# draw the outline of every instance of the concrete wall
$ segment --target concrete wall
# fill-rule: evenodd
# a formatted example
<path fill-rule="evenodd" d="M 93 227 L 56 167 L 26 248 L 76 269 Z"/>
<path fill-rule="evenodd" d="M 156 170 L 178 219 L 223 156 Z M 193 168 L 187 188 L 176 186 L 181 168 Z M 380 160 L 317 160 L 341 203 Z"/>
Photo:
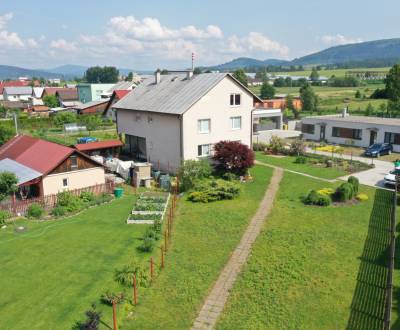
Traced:
<path fill-rule="evenodd" d="M 205 144 L 214 144 L 222 140 L 240 141 L 245 144 L 251 145 L 251 111 L 253 108 L 253 96 L 248 93 L 234 82 L 230 78 L 226 77 L 206 95 L 201 98 L 196 104 L 183 115 L 183 155 L 184 159 L 198 159 L 198 145 Z M 210 133 L 203 134 L 198 132 L 198 119 L 211 119 L 211 126 Z M 230 95 L 234 93 L 241 93 L 241 106 L 230 106 Z M 240 130 L 232 130 L 230 117 L 236 117 L 241 116 L 242 125 Z"/>
<path fill-rule="evenodd" d="M 315 119 L 311 118 L 306 118 L 302 120 L 302 123 L 307 124 L 314 124 L 315 126 L 314 134 L 303 133 L 303 137 L 308 140 L 320 141 L 320 125 L 317 125 L 317 123 L 326 123 L 325 134 L 325 138 L 327 142 L 336 144 L 340 144 L 344 145 L 349 144 L 349 139 L 345 138 L 337 137 L 332 137 L 332 127 L 339 127 L 355 129 L 362 129 L 362 140 L 357 140 L 353 139 L 355 146 L 362 147 L 368 147 L 370 144 L 370 131 L 368 128 L 378 128 L 376 143 L 383 143 L 384 141 L 385 132 L 400 133 L 400 126 L 388 125 L 381 124 L 361 123 L 348 122 L 344 121 L 336 120 L 335 122 L 334 118 L 327 119 L 323 119 L 320 117 Z M 400 152 L 400 145 L 396 145 L 394 144 L 392 149 L 396 152 Z"/>
<path fill-rule="evenodd" d="M 71 190 L 84 188 L 96 185 L 97 184 L 105 184 L 105 179 L 104 168 L 100 167 L 95 167 L 97 168 L 92 168 L 83 170 L 67 172 L 58 174 L 54 174 L 44 177 L 43 182 L 43 191 L 44 195 L 56 194 L 63 191 L 67 190 Z M 68 187 L 63 187 L 63 179 L 68 178 Z"/>
<path fill-rule="evenodd" d="M 176 115 L 170 115 L 155 113 L 126 110 L 117 110 L 117 123 L 118 133 L 121 133 L 146 138 L 147 161 L 150 161 L 155 166 L 160 162 L 160 168 L 165 171 L 168 170 L 168 163 L 171 171 L 173 171 L 179 167 L 181 163 L 180 118 Z"/>

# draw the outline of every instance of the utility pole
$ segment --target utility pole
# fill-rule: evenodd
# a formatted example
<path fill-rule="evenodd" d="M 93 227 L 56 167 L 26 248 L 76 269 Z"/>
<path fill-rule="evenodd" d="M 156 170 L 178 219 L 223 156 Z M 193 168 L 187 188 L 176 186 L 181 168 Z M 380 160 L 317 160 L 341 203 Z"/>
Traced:
<path fill-rule="evenodd" d="M 192 51 L 192 71 L 194 71 L 194 57 L 195 55 Z"/>
<path fill-rule="evenodd" d="M 14 111 L 13 117 L 14 115 L 14 121 L 16 134 L 18 137 L 18 126 L 17 115 Z"/>

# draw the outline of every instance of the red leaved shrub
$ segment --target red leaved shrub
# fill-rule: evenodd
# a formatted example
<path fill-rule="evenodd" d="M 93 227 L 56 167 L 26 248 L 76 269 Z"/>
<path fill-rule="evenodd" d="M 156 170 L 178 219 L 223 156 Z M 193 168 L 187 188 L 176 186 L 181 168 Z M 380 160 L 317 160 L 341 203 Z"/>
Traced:
<path fill-rule="evenodd" d="M 233 173 L 237 175 L 245 175 L 248 169 L 254 165 L 254 152 L 246 145 L 239 142 L 233 141 L 221 141 L 214 145 L 214 152 L 213 159 L 215 162 L 215 166 L 218 171 L 223 172 L 228 172 Z"/>

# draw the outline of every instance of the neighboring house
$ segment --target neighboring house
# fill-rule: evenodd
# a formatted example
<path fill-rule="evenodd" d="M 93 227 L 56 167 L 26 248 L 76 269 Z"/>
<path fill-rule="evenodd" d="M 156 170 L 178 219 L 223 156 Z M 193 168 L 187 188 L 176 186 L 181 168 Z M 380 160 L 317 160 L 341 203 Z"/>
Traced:
<path fill-rule="evenodd" d="M 111 89 L 115 84 L 96 84 L 82 83 L 77 85 L 78 94 L 79 100 L 81 103 L 85 103 L 94 101 L 98 101 L 102 99 L 102 94 L 107 91 Z"/>
<path fill-rule="evenodd" d="M 34 115 L 42 117 L 48 117 L 50 112 L 50 108 L 46 106 L 42 105 L 38 105 L 34 106 L 29 109 L 32 116 L 33 115 Z"/>
<path fill-rule="evenodd" d="M 25 102 L 17 101 L 0 101 L 0 106 L 2 106 L 8 109 L 15 110 L 24 110 L 24 111 L 29 108 L 29 104 Z"/>
<path fill-rule="evenodd" d="M 29 82 L 22 81 L 18 81 L 19 80 L 15 81 L 8 81 L 0 82 L 0 100 L 4 100 L 3 93 L 5 87 L 20 87 L 29 86 Z"/>
<path fill-rule="evenodd" d="M 103 113 L 104 117 L 112 119 L 113 122 L 116 122 L 116 112 L 114 108 L 113 110 L 113 105 L 117 102 L 119 101 L 132 91 L 130 90 L 115 90 L 112 95 Z"/>
<path fill-rule="evenodd" d="M 152 162 L 159 164 L 162 170 L 174 172 L 184 160 L 208 157 L 212 155 L 214 144 L 222 140 L 239 141 L 251 147 L 252 131 L 252 112 L 256 104 L 263 101 L 228 73 L 207 73 L 196 75 L 191 71 L 174 73 L 173 72 L 167 75 L 156 73 L 154 77 L 145 80 L 131 92 L 113 106 L 117 111 L 117 129 L 119 134 L 125 134 L 125 149 L 135 160 Z"/>
<path fill-rule="evenodd" d="M 106 141 L 100 141 L 87 143 L 83 143 L 74 145 L 74 148 L 81 152 L 82 152 L 90 156 L 100 155 L 104 157 L 118 157 L 121 148 L 124 144 L 119 140 L 108 140 Z"/>
<path fill-rule="evenodd" d="M 136 87 L 136 85 L 134 82 L 130 81 L 121 81 L 117 83 L 113 86 L 113 87 L 103 93 L 102 93 L 101 97 L 104 98 L 110 98 L 115 90 L 125 90 L 129 91 Z"/>
<path fill-rule="evenodd" d="M 261 79 L 257 78 L 250 78 L 252 77 L 248 78 L 248 85 L 251 86 L 260 86 L 264 83 L 263 82 Z"/>
<path fill-rule="evenodd" d="M 57 87 L 45 87 L 43 92 L 42 97 L 49 96 L 49 95 L 53 95 L 55 96 L 57 92 L 58 91 L 62 90 L 65 88 Z"/>
<path fill-rule="evenodd" d="M 274 109 L 279 109 L 283 110 L 287 108 L 286 100 L 286 96 L 282 97 L 278 97 L 271 99 L 267 99 L 263 101 L 263 103 L 264 107 Z M 301 101 L 299 97 L 293 97 L 293 105 L 295 109 L 300 110 L 301 110 L 302 106 L 302 105 Z"/>
<path fill-rule="evenodd" d="M 79 100 L 77 88 L 63 88 L 62 90 L 58 90 L 55 94 L 59 102 L 62 107 L 70 108 L 78 106 L 82 104 Z"/>
<path fill-rule="evenodd" d="M 24 86 L 22 87 L 4 87 L 3 92 L 3 98 L 5 101 L 9 101 L 13 102 L 18 101 L 29 101 L 29 100 L 32 96 L 32 91 L 33 93 L 32 87 L 28 86 Z"/>
<path fill-rule="evenodd" d="M 334 115 L 307 117 L 302 119 L 302 134 L 305 139 L 319 141 L 323 140 L 332 143 L 346 145 L 352 145 L 360 147 L 367 147 L 375 143 L 392 143 L 394 152 L 400 152 L 400 119 L 359 116 L 350 116 L 345 113 L 341 115 Z"/>
<path fill-rule="evenodd" d="M 0 147 L 0 161 L 3 161 L 3 166 L 0 165 L 0 171 L 10 170 L 10 166 L 15 166 L 15 171 L 19 179 L 23 173 L 28 172 L 28 177 L 22 180 L 26 190 L 30 197 L 44 196 L 54 194 L 63 191 L 85 188 L 105 183 L 105 178 L 104 169 L 102 165 L 96 162 L 86 155 L 72 148 L 24 135 L 20 135 L 15 137 Z"/>
<path fill-rule="evenodd" d="M 108 104 L 109 100 L 105 99 L 106 100 L 97 101 L 93 101 L 86 103 L 81 104 L 72 108 L 78 112 L 76 113 L 80 115 L 89 114 L 103 114 Z"/>
<path fill-rule="evenodd" d="M 33 92 L 32 96 L 37 99 L 41 99 L 43 95 L 44 89 L 44 87 L 33 87 Z"/>

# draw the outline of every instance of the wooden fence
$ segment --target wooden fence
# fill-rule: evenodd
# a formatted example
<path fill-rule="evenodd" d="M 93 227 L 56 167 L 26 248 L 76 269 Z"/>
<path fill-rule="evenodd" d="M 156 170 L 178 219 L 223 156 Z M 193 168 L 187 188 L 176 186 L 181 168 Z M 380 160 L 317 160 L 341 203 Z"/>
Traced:
<path fill-rule="evenodd" d="M 18 214 L 22 215 L 25 214 L 30 205 L 34 203 L 40 204 L 44 209 L 49 210 L 55 207 L 57 203 L 57 194 L 52 194 L 44 196 L 41 197 L 31 198 L 23 200 L 14 199 L 10 200 L 0 203 L 0 209 L 8 211 L 13 214 L 18 215 Z M 78 196 L 83 192 L 90 192 L 96 195 L 103 193 L 112 193 L 116 185 L 112 182 L 108 182 L 106 183 L 92 186 L 79 189 L 71 190 L 67 190 L 72 194 Z"/>
<path fill-rule="evenodd" d="M 396 218 L 397 198 L 398 184 L 397 182 L 393 196 L 393 202 L 390 227 L 389 233 L 390 237 L 389 249 L 388 264 L 388 269 L 386 289 L 385 315 L 384 318 L 384 329 L 389 330 L 391 327 L 391 317 L 393 305 L 393 276 L 395 256 L 395 252 L 396 246 L 395 248 L 396 232 Z"/>

